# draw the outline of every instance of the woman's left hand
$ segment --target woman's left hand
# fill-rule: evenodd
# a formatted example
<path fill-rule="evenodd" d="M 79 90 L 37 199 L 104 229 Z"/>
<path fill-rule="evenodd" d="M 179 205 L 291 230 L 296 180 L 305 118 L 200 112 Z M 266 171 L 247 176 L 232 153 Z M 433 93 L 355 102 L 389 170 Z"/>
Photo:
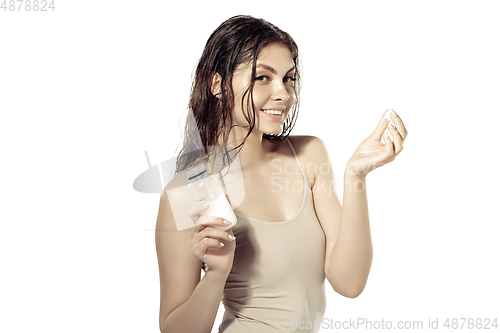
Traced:
<path fill-rule="evenodd" d="M 403 150 L 403 143 L 407 136 L 408 132 L 405 127 L 402 120 L 394 111 L 386 110 L 383 115 L 378 125 L 372 134 L 360 144 L 346 165 L 346 174 L 364 177 L 371 171 L 394 160 L 397 155 Z M 396 128 L 391 127 L 388 120 L 384 118 L 387 111 Z M 386 127 L 393 139 L 391 140 L 389 136 L 385 133 Z M 385 144 L 380 141 L 383 135 Z"/>

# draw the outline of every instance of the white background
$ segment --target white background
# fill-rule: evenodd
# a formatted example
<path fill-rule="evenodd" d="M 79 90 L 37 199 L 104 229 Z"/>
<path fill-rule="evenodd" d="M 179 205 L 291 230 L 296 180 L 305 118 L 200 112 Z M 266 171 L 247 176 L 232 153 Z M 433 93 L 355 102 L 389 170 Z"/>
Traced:
<path fill-rule="evenodd" d="M 500 81 L 500 4 L 496 1 L 344 1 L 340 2 L 230 1 L 202 2 L 130 1 L 56 1 L 54 12 L 0 11 L 1 200 L 1 332 L 49 331 L 54 332 L 158 332 L 159 283 L 154 233 L 160 194 L 143 194 L 133 190 L 132 181 L 147 168 L 144 151 L 148 151 L 152 166 L 172 157 L 180 141 L 178 120 L 187 104 L 192 74 L 210 33 L 223 21 L 236 14 L 248 14 L 267 19 L 293 36 L 301 52 L 304 78 L 299 117 L 292 135 L 315 135 L 325 142 L 341 188 L 344 165 L 361 141 L 374 130 L 385 109 L 392 108 L 401 116 L 409 132 L 403 152 L 391 163 L 367 175 L 367 188 L 375 258 L 365 291 L 356 299 L 343 298 L 327 285 L 327 309 L 324 317 L 339 320 L 363 318 L 374 321 L 422 320 L 427 328 L 429 317 L 443 325 L 445 318 L 492 318 L 499 315 L 498 232 L 498 124 Z M 213 333 L 220 322 L 220 310 Z"/>

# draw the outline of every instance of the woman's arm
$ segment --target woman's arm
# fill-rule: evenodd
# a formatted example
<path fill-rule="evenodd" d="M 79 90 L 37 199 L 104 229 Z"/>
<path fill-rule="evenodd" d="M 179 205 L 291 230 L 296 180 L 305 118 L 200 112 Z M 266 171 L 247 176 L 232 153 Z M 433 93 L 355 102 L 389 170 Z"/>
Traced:
<path fill-rule="evenodd" d="M 315 211 L 326 237 L 326 247 L 324 271 L 326 277 L 335 291 L 344 296 L 353 298 L 358 296 L 364 288 L 371 265 L 372 251 L 368 215 L 365 185 L 365 179 L 345 175 L 344 184 L 343 207 L 341 205 L 336 192 L 333 171 L 326 149 L 322 140 L 316 137 L 308 137 L 305 149 L 307 162 L 312 164 L 311 169 L 316 170 L 312 187 Z M 353 186 L 357 181 L 358 192 Z"/>
<path fill-rule="evenodd" d="M 363 291 L 367 281 L 371 266 L 373 256 L 373 252 L 368 212 L 368 206 L 366 192 L 366 177 L 350 175 L 347 171 L 344 177 L 343 205 L 342 205 L 339 234 L 334 246 L 331 250 L 329 261 L 329 279 L 335 289 L 344 296 L 353 298 L 359 296 Z"/>
<path fill-rule="evenodd" d="M 327 238 L 327 243 L 325 265 L 325 274 L 334 289 L 341 294 L 348 297 L 356 297 L 364 290 L 371 266 L 373 255 L 366 190 L 366 175 L 373 170 L 394 160 L 403 148 L 403 143 L 408 133 L 400 117 L 394 111 L 386 110 L 375 129 L 368 138 L 360 144 L 346 165 L 344 176 L 344 186 L 343 203 L 341 207 L 337 197 L 328 184 L 333 184 L 333 174 L 325 147 L 320 139 L 311 140 L 312 144 L 310 150 L 315 153 L 313 160 L 320 165 L 328 165 L 315 175 L 315 183 L 313 189 L 315 208 Z M 388 114 L 393 123 L 389 125 Z M 385 143 L 380 142 L 383 136 Z"/>
<path fill-rule="evenodd" d="M 193 255 L 190 243 L 192 238 L 191 229 L 178 232 L 168 198 L 164 191 L 161 196 L 156 229 L 156 245 L 160 278 L 160 290 L 161 294 L 159 324 L 161 333 L 173 332 L 178 333 L 186 332 L 191 333 L 210 333 L 212 329 L 221 300 L 227 275 L 221 274 L 216 271 L 208 271 L 200 282 L 200 278 L 202 262 Z"/>
<path fill-rule="evenodd" d="M 188 300 L 180 305 L 172 311 L 160 325 L 160 331 L 163 333 L 171 332 L 180 333 L 210 333 L 214 324 L 227 276 L 219 276 L 215 273 L 209 270 L 197 286 Z"/>

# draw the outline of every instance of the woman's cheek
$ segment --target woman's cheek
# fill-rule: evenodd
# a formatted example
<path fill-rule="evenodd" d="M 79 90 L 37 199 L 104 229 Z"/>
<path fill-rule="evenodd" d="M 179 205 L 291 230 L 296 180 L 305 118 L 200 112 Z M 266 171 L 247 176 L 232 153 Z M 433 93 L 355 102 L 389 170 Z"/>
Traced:
<path fill-rule="evenodd" d="M 263 107 L 267 99 L 266 98 L 267 94 L 270 98 L 270 94 L 268 94 L 264 86 L 255 84 L 253 91 L 253 96 L 254 104 L 257 109 L 260 109 L 260 107 Z"/>
<path fill-rule="evenodd" d="M 287 108 L 290 109 L 293 105 L 295 102 L 296 94 L 295 96 L 295 92 L 292 87 L 291 89 L 288 90 L 289 97 L 290 96 L 286 104 L 287 104 Z"/>

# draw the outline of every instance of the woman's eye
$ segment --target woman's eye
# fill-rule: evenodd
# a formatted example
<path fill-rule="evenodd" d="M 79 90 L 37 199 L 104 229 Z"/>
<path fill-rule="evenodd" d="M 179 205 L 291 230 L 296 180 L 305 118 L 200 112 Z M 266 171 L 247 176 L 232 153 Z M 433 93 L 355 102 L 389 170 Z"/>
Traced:
<path fill-rule="evenodd" d="M 262 75 L 264 76 L 259 76 L 254 79 L 257 81 L 261 81 L 266 82 L 271 80 L 270 77 L 266 76 Z M 297 80 L 296 79 L 296 78 L 292 76 L 288 76 L 283 79 L 283 82 L 288 83 L 292 83 Z"/>

